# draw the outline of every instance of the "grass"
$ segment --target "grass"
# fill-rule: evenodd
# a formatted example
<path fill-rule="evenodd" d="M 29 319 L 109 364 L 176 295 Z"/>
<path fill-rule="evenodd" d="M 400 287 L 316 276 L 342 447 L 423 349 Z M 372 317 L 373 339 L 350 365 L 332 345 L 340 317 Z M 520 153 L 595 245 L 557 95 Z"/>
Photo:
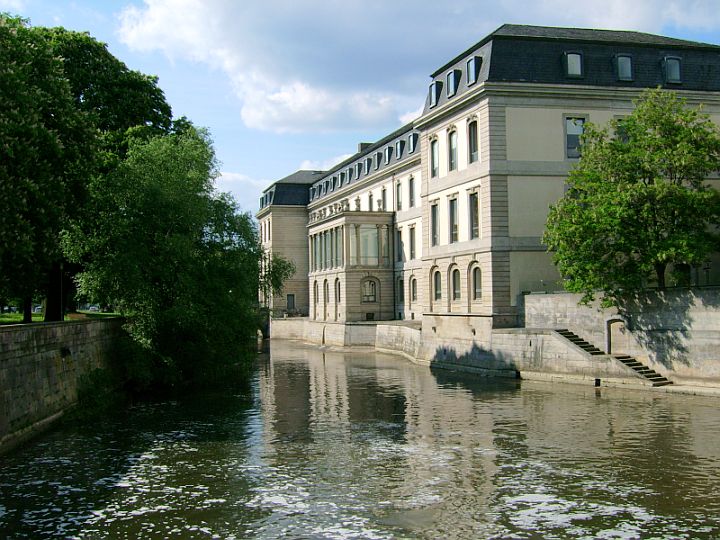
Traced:
<path fill-rule="evenodd" d="M 97 319 L 120 316 L 118 313 L 107 313 L 83 311 L 78 311 L 78 312 L 65 315 L 65 321 L 73 320 L 92 319 Z M 22 313 L 2 313 L 0 316 L 0 325 L 5 324 L 18 324 L 22 323 Z M 44 313 L 32 313 L 32 322 L 43 322 L 44 317 Z"/>

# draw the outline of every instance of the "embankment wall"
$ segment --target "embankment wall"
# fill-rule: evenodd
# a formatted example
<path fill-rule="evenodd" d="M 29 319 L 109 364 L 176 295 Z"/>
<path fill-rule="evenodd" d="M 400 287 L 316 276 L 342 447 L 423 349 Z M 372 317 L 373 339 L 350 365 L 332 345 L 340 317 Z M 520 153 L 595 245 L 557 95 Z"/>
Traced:
<path fill-rule="evenodd" d="M 79 382 L 86 375 L 98 368 L 108 368 L 111 351 L 122 331 L 122 319 L 97 320 L 0 326 L 0 453 L 5 452 L 48 426 L 77 402 Z"/>

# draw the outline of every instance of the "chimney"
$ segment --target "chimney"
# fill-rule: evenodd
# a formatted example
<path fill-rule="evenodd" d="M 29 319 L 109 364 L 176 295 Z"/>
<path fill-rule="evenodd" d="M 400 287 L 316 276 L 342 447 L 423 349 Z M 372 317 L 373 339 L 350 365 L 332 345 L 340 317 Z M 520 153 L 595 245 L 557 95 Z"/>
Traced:
<path fill-rule="evenodd" d="M 363 152 L 373 144 L 374 143 L 360 142 L 362 143 L 358 143 L 358 153 L 362 153 Z"/>

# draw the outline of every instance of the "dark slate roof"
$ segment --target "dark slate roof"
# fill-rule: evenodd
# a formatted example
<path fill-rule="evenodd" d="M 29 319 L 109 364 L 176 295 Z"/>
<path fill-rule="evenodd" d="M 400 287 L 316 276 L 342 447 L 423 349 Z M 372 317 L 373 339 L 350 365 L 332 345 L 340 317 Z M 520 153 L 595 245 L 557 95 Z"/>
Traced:
<path fill-rule="evenodd" d="M 523 25 L 505 24 L 492 33 L 489 37 L 505 36 L 510 37 L 520 37 L 593 42 L 603 42 L 658 46 L 685 47 L 695 48 L 702 47 L 718 50 L 720 46 L 716 45 L 679 39 L 635 31 L 574 28 L 550 27 Z"/>
<path fill-rule="evenodd" d="M 324 171 L 300 170 L 275 182 L 265 189 L 260 199 L 260 210 L 270 205 L 306 206 L 309 201 L 309 186 L 322 175 Z"/>
<path fill-rule="evenodd" d="M 324 174 L 325 171 L 307 170 L 299 170 L 275 182 L 275 184 L 310 184 L 317 180 L 320 175 Z"/>
<path fill-rule="evenodd" d="M 645 46 L 654 46 L 680 48 L 706 49 L 720 51 L 720 46 L 716 45 L 673 38 L 641 32 L 620 30 L 605 30 L 578 28 L 550 27 L 541 26 L 505 24 L 448 62 L 433 73 L 430 77 L 435 77 L 477 49 L 494 39 L 513 38 L 519 38 L 566 41 L 623 44 Z"/>
<path fill-rule="evenodd" d="M 659 86 L 672 89 L 700 91 L 720 91 L 720 46 L 631 31 L 601 30 L 513 25 L 504 25 L 433 73 L 433 84 L 441 85 L 439 100 L 435 107 L 430 107 L 430 99 L 428 94 L 423 114 L 442 107 L 473 88 L 467 84 L 467 61 L 473 56 L 483 60 L 477 81 L 555 84 L 626 88 L 653 88 Z M 565 52 L 580 52 L 583 59 L 583 76 L 576 78 L 566 76 L 563 60 Z M 666 56 L 681 57 L 681 84 L 664 81 L 663 63 Z M 615 64 L 616 55 L 628 55 L 632 58 L 633 81 L 618 80 Z M 448 73 L 456 70 L 461 73 L 460 84 L 455 95 L 448 97 L 445 88 Z"/>

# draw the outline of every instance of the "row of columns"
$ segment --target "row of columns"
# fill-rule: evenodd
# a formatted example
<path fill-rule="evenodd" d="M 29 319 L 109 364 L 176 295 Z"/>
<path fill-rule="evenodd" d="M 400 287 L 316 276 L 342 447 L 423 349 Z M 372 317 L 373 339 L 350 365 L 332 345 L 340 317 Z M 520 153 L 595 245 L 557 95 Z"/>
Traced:
<path fill-rule="evenodd" d="M 317 271 L 344 267 L 346 259 L 345 248 L 345 226 L 341 225 L 310 236 L 310 268 L 312 272 Z"/>

